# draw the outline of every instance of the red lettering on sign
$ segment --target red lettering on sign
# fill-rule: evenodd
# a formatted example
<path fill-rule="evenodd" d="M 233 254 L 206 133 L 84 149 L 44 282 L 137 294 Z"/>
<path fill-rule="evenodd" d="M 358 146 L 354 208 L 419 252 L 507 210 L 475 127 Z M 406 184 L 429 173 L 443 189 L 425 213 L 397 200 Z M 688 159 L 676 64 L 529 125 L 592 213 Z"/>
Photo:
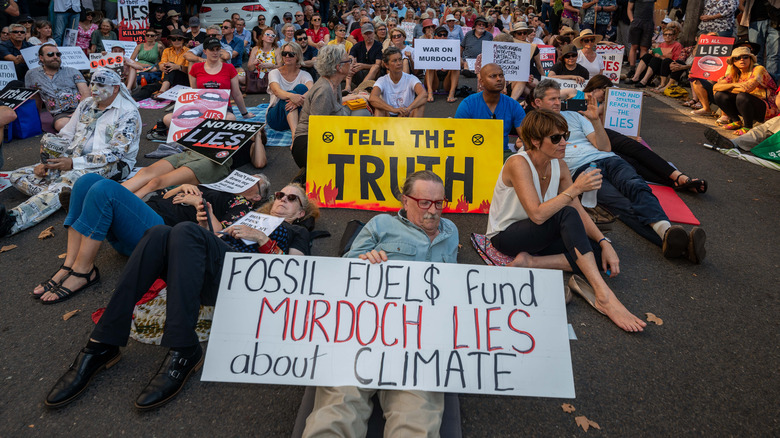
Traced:
<path fill-rule="evenodd" d="M 198 98 L 198 94 L 194 92 L 188 92 L 186 93 L 180 94 L 177 99 L 180 103 L 190 103 L 194 101 Z"/>
<path fill-rule="evenodd" d="M 224 119 L 225 116 L 220 112 L 215 110 L 209 110 L 204 113 L 204 118 L 209 119 Z"/>

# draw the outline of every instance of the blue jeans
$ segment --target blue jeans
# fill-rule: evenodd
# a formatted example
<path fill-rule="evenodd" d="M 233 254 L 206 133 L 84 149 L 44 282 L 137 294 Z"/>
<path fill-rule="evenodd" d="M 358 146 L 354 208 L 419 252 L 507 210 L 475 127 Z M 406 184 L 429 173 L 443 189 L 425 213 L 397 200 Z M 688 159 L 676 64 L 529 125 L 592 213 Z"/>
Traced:
<path fill-rule="evenodd" d="M 289 111 L 285 110 L 286 102 L 280 99 L 276 103 L 275 105 L 267 110 L 266 121 L 269 127 L 277 131 L 283 131 L 290 130 L 288 122 L 286 118 Z M 298 84 L 289 92 L 291 93 L 303 95 L 309 90 L 304 84 Z M 300 112 L 301 108 L 300 106 L 296 111 Z"/>
<path fill-rule="evenodd" d="M 85 236 L 98 241 L 107 240 L 121 254 L 130 255 L 146 231 L 153 226 L 163 224 L 163 218 L 131 192 L 118 183 L 91 173 L 83 176 L 74 184 L 70 200 L 69 212 L 64 222 L 64 227 L 70 227 Z"/>
<path fill-rule="evenodd" d="M 749 37 L 750 41 L 760 45 L 764 49 L 758 55 L 758 63 L 765 66 L 768 72 L 776 82 L 780 79 L 780 49 L 780 35 L 777 30 L 771 24 L 769 20 L 760 20 L 762 21 L 751 22 L 749 26 Z"/>
<path fill-rule="evenodd" d="M 628 162 L 619 157 L 615 156 L 595 161 L 596 166 L 600 169 L 603 177 L 602 184 L 597 197 L 598 203 L 605 207 L 627 225 L 643 237 L 660 246 L 662 244 L 662 240 L 649 224 L 668 219 L 652 191 L 645 181 Z M 589 166 L 582 166 L 575 172 L 574 179 L 583 171 L 587 170 Z"/>
<path fill-rule="evenodd" d="M 77 24 L 80 14 L 78 13 L 58 12 L 54 12 L 53 37 L 59 47 L 62 43 L 64 36 L 66 30 L 75 28 Z"/>

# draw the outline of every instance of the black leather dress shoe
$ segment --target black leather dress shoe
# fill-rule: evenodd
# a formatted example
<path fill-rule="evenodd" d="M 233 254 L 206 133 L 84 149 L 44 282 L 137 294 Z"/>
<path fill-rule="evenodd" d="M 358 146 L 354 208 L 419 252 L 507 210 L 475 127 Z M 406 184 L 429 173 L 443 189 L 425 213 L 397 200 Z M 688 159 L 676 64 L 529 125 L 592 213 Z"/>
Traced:
<path fill-rule="evenodd" d="M 138 397 L 135 403 L 135 407 L 140 410 L 147 410 L 156 408 L 170 401 L 180 392 L 190 375 L 201 367 L 203 362 L 203 352 L 202 347 L 198 344 L 196 352 L 189 357 L 183 357 L 182 353 L 172 350 L 169 351 L 162 363 L 157 373 L 151 380 Z"/>
<path fill-rule="evenodd" d="M 72 364 L 69 369 L 56 383 L 48 395 L 45 401 L 45 405 L 52 408 L 59 408 L 69 403 L 77 398 L 87 387 L 94 375 L 100 371 L 111 367 L 117 363 L 121 357 L 119 347 L 111 347 L 101 352 L 85 347 L 81 351 Z"/>

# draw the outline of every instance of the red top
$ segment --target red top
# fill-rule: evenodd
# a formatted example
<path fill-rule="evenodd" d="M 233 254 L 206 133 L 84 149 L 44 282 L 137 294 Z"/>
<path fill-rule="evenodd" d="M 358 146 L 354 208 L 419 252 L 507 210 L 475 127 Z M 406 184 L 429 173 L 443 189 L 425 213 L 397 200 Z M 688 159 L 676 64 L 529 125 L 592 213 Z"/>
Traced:
<path fill-rule="evenodd" d="M 309 38 L 311 38 L 314 43 L 322 42 L 325 36 L 329 36 L 329 32 L 327 28 L 320 26 L 318 31 L 315 33 L 313 29 L 310 28 L 306 30 L 306 33 Z"/>
<path fill-rule="evenodd" d="M 222 67 L 219 73 L 215 74 L 211 74 L 206 72 L 204 67 L 206 63 L 195 63 L 190 69 L 189 74 L 196 78 L 196 89 L 231 89 L 231 79 L 237 76 L 237 70 L 231 63 L 222 63 Z"/>
<path fill-rule="evenodd" d="M 361 27 L 356 28 L 358 29 L 353 30 L 350 34 L 357 42 L 360 42 L 364 40 L 361 30 Z"/>

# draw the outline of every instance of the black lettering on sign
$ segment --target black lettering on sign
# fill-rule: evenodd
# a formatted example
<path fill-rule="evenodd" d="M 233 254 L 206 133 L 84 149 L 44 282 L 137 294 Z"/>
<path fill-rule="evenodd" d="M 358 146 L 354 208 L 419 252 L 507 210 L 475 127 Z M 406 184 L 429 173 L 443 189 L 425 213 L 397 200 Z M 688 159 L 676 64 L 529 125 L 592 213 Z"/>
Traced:
<path fill-rule="evenodd" d="M 336 164 L 335 175 L 335 185 L 338 190 L 336 198 L 338 200 L 343 200 L 344 186 L 344 170 L 345 164 L 354 164 L 355 160 L 355 155 L 337 154 L 329 154 L 328 159 L 328 164 Z M 350 137 L 350 145 L 351 143 L 351 135 Z"/>
<path fill-rule="evenodd" d="M 384 201 L 385 198 L 377 182 L 377 181 L 384 173 L 385 167 L 384 163 L 379 157 L 368 155 L 362 155 L 360 158 L 360 195 L 361 199 L 369 199 L 368 191 L 370 186 L 375 198 L 379 201 Z M 373 164 L 374 170 L 370 172 L 368 171 L 369 164 Z"/>
<path fill-rule="evenodd" d="M 464 197 L 469 203 L 473 203 L 473 193 L 474 157 L 466 157 L 463 172 L 455 172 L 454 167 L 454 157 L 449 156 L 445 161 L 445 196 L 449 199 L 453 199 L 453 181 L 463 181 L 463 189 Z"/>

